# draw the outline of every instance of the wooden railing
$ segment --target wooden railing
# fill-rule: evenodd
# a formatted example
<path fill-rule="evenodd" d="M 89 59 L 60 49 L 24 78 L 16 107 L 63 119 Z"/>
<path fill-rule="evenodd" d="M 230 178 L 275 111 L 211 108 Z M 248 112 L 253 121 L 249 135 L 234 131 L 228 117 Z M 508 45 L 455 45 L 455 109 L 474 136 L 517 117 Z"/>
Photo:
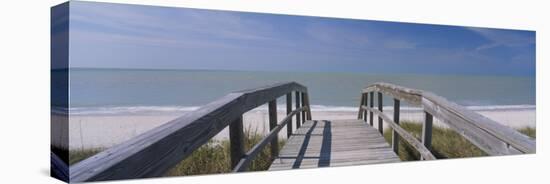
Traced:
<path fill-rule="evenodd" d="M 267 144 L 271 142 L 271 154 L 274 159 L 278 154 L 278 133 L 283 127 L 291 122 L 292 116 L 296 115 L 296 126 L 298 127 L 307 120 L 311 120 L 311 112 L 309 106 L 309 100 L 307 88 L 295 82 L 286 82 L 258 88 L 231 93 L 192 112 L 186 114 L 165 124 L 139 135 L 132 139 L 101 152 L 70 167 L 70 181 L 75 182 L 139 178 L 153 177 L 160 176 L 178 163 L 229 125 L 230 140 L 231 164 L 234 172 L 245 171 L 251 161 Z M 245 153 L 243 142 L 243 114 L 268 102 L 270 133 L 249 151 Z M 277 124 L 277 98 L 286 95 L 286 109 L 287 115 L 281 122 Z M 292 92 L 295 92 L 295 107 L 292 111 Z M 288 126 L 287 131 L 288 135 L 292 134 L 292 126 Z"/>
<path fill-rule="evenodd" d="M 469 110 L 432 93 L 425 91 L 407 88 L 387 83 L 376 83 L 362 90 L 358 118 L 367 121 L 367 116 L 371 126 L 373 126 L 373 115 L 378 115 L 378 130 L 383 134 L 383 122 L 386 122 L 393 129 L 392 134 L 392 148 L 397 154 L 400 137 L 402 138 L 416 150 L 420 153 L 421 159 L 428 160 L 436 159 L 431 152 L 432 132 L 433 118 L 434 116 L 479 148 L 489 155 L 504 155 L 524 153 L 535 153 L 536 149 L 535 141 L 511 128 L 504 126 L 477 113 Z M 420 141 L 404 129 L 399 125 L 400 111 L 400 100 L 406 101 L 409 104 L 423 107 L 425 118 L 422 129 L 422 139 Z M 394 98 L 393 119 L 389 118 L 383 111 L 383 94 L 388 95 Z M 374 93 L 377 93 L 377 108 L 374 108 Z"/>

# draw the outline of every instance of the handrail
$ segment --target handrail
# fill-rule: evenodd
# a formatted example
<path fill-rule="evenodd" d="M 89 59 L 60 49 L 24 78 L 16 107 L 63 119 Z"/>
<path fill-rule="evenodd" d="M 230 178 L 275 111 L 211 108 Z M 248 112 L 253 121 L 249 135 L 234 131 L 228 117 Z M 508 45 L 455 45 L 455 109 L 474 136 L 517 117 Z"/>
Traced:
<path fill-rule="evenodd" d="M 248 166 L 255 157 L 267 144 L 273 140 L 282 128 L 290 122 L 291 122 L 293 116 L 298 113 L 308 110 L 308 108 L 306 107 L 302 107 L 293 111 L 284 118 L 276 127 L 277 128 L 272 129 L 269 134 L 247 152 L 245 156 L 241 159 L 240 159 L 238 163 L 233 170 L 233 172 L 238 172 L 245 171 Z"/>
<path fill-rule="evenodd" d="M 432 115 L 439 119 L 479 148 L 490 155 L 505 155 L 521 153 L 535 153 L 536 149 L 535 141 L 511 128 L 507 127 L 468 109 L 430 92 L 409 88 L 387 83 L 375 83 L 362 90 L 362 99 L 360 104 L 359 119 L 364 118 L 366 122 L 367 111 L 371 113 L 370 123 L 372 126 L 372 112 L 376 113 L 394 128 L 394 132 L 402 136 L 409 136 L 400 131 L 395 132 L 395 129 L 399 122 L 393 122 L 381 112 L 382 94 L 392 96 L 397 103 L 397 107 L 394 116 L 399 118 L 399 101 L 403 100 L 412 105 L 421 106 L 426 114 L 426 121 L 423 126 L 422 141 L 426 148 L 431 148 L 431 137 Z M 372 109 L 373 103 L 374 92 L 378 92 L 379 110 Z M 365 106 L 370 98 L 370 107 Z M 393 136 L 394 140 L 399 137 Z M 392 141 L 394 145 L 397 141 Z"/>
<path fill-rule="evenodd" d="M 234 133 L 233 130 L 241 130 L 236 135 L 230 135 L 232 147 L 238 147 L 242 148 L 242 143 L 234 140 L 242 140 L 242 114 L 265 103 L 270 102 L 270 121 L 276 116 L 276 103 L 276 98 L 285 95 L 291 95 L 293 91 L 302 96 L 300 112 L 304 112 L 303 116 L 310 121 L 311 117 L 307 88 L 295 82 L 285 82 L 252 89 L 233 92 L 196 110 L 166 123 L 156 128 L 152 129 L 129 140 L 101 152 L 70 167 L 70 181 L 75 182 L 154 177 L 160 176 L 182 160 L 225 128 L 230 125 L 230 134 Z M 243 155 L 237 154 L 243 149 L 232 152 L 232 160 L 240 160 Z M 277 140 L 275 135 L 270 134 L 270 138 Z M 296 109 L 292 115 L 296 114 Z"/>
<path fill-rule="evenodd" d="M 51 169 L 51 175 L 56 178 L 66 182 L 69 182 L 69 168 L 66 162 L 64 161 L 52 151 L 51 151 L 50 155 Z"/>
<path fill-rule="evenodd" d="M 379 116 L 392 127 L 392 129 L 398 132 L 401 137 L 405 139 L 408 143 L 416 149 L 424 159 L 429 160 L 433 160 L 437 159 L 435 157 L 425 145 L 419 141 L 412 135 L 392 120 L 385 114 L 384 114 L 380 111 L 363 105 L 361 108 L 370 111 L 374 112 L 377 116 Z"/>

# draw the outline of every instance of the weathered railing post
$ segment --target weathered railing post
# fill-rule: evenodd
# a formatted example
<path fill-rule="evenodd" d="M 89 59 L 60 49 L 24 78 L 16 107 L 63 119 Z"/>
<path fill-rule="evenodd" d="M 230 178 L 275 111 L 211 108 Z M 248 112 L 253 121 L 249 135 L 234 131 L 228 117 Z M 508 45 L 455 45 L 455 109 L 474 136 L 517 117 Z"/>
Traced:
<path fill-rule="evenodd" d="M 311 120 L 312 118 L 310 105 L 309 96 L 309 95 L 306 91 L 305 96 L 305 106 L 307 106 L 307 107 L 306 116 L 307 114 L 306 120 Z"/>
<path fill-rule="evenodd" d="M 270 131 L 276 128 L 278 122 L 277 121 L 277 103 L 276 98 L 268 103 L 269 119 L 269 121 Z M 274 159 L 278 156 L 279 147 L 278 146 L 278 135 L 275 135 L 272 141 L 271 142 L 271 158 Z"/>
<path fill-rule="evenodd" d="M 286 111 L 287 117 L 292 111 L 292 93 L 287 93 L 286 96 Z M 289 138 L 292 134 L 293 130 L 292 129 L 292 124 L 290 121 L 287 126 L 287 138 Z"/>
<path fill-rule="evenodd" d="M 363 100 L 362 105 L 365 105 L 366 106 L 368 102 L 368 94 L 365 93 L 361 96 L 363 96 Z M 368 112 L 366 109 L 364 110 L 359 111 L 362 113 L 363 119 L 366 123 L 367 119 L 367 113 L 368 115 L 367 111 Z"/>
<path fill-rule="evenodd" d="M 242 114 L 241 117 L 237 118 L 235 121 L 231 122 L 229 126 L 230 148 L 231 164 L 231 168 L 234 168 L 245 154 L 243 138 L 243 123 Z"/>
<path fill-rule="evenodd" d="M 302 92 L 301 95 L 301 103 L 302 107 L 306 106 L 305 93 Z M 303 124 L 306 120 L 306 115 L 307 117 L 306 111 L 302 111 L 302 122 Z"/>
<path fill-rule="evenodd" d="M 385 122 L 392 128 L 392 139 L 391 144 L 395 152 L 399 151 L 398 144 L 402 140 L 407 142 L 419 152 L 422 160 L 431 160 L 437 158 L 431 153 L 433 134 L 433 118 L 436 117 L 449 126 L 449 128 L 460 133 L 466 139 L 489 155 L 506 155 L 522 153 L 536 153 L 536 141 L 533 139 L 486 117 L 428 91 L 413 89 L 386 83 L 376 83 L 363 89 L 361 95 L 368 93 L 370 97 L 366 99 L 370 107 L 362 106 L 361 111 L 366 108 L 370 115 L 370 124 L 372 127 L 373 121 L 373 113 L 379 117 L 379 131 L 383 134 L 383 127 L 381 124 Z M 416 138 L 399 125 L 399 112 L 400 101 L 405 100 L 408 104 L 422 107 L 424 112 L 425 119 L 422 126 L 421 141 Z M 393 119 L 382 112 L 383 104 L 381 94 L 392 96 L 395 101 Z M 378 93 L 378 109 L 373 108 L 374 92 Z M 358 113 L 358 117 L 363 117 L 368 115 Z M 361 100 L 364 100 L 365 96 L 360 96 Z"/>
<path fill-rule="evenodd" d="M 400 100 L 394 98 L 394 114 L 393 121 L 397 124 L 399 125 L 400 117 Z M 398 133 L 394 130 L 392 132 L 392 147 L 394 152 L 398 154 L 399 146 L 399 137 Z"/>
<path fill-rule="evenodd" d="M 363 110 L 362 110 L 361 106 L 364 105 L 363 102 L 364 98 L 364 94 L 362 94 L 360 98 L 361 98 L 360 101 L 358 115 L 357 119 L 362 119 Z"/>
<path fill-rule="evenodd" d="M 73 165 L 70 169 L 70 182 L 97 181 L 134 178 L 146 178 L 162 176 L 182 160 L 188 158 L 192 153 L 229 126 L 230 156 L 233 171 L 244 171 L 252 161 L 268 144 L 272 145 L 272 155 L 277 158 L 279 151 L 277 134 L 287 125 L 291 122 L 292 116 L 298 114 L 301 110 L 295 109 L 280 122 L 277 122 L 277 110 L 276 106 L 277 98 L 292 92 L 308 92 L 306 87 L 294 82 L 287 82 L 254 89 L 232 92 L 221 98 L 205 105 L 193 112 L 184 115 L 168 122 L 163 126 L 159 126 L 129 140 L 121 143 Z M 243 154 L 244 136 L 242 121 L 242 114 L 268 102 L 270 127 L 271 132 L 247 152 Z"/>
<path fill-rule="evenodd" d="M 374 107 L 374 92 L 370 92 L 369 94 L 370 104 L 369 102 L 369 107 L 372 108 Z M 373 112 L 370 112 L 369 114 L 369 118 L 370 126 L 373 127 Z"/>
<path fill-rule="evenodd" d="M 427 149 L 431 150 L 432 134 L 433 117 L 430 113 L 426 112 L 425 113 L 425 120 L 422 129 L 422 141 L 424 145 Z M 422 156 L 421 159 L 422 160 L 423 160 Z"/>
<path fill-rule="evenodd" d="M 381 112 L 383 112 L 383 100 L 382 93 L 380 92 L 378 92 L 378 110 Z M 378 119 L 378 129 L 381 134 L 383 134 L 383 121 L 382 117 L 379 116 Z"/>
<path fill-rule="evenodd" d="M 364 105 L 365 105 L 364 102 L 365 98 L 365 94 L 362 94 L 361 97 L 359 107 L 358 115 L 358 119 L 363 119 L 364 110 L 360 107 Z"/>
<path fill-rule="evenodd" d="M 297 91 L 295 93 L 295 104 L 296 102 L 295 106 L 297 110 L 299 108 L 301 107 L 300 98 L 300 93 L 301 92 Z M 301 125 L 301 113 L 297 113 L 296 116 L 296 128 L 298 129 Z"/>

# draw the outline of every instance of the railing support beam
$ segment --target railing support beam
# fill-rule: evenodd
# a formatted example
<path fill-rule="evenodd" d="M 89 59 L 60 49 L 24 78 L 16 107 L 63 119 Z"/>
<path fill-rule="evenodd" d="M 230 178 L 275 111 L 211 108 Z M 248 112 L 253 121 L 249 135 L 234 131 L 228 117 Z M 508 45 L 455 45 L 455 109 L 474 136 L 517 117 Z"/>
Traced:
<path fill-rule="evenodd" d="M 369 92 L 369 98 L 370 100 L 369 107 L 372 108 L 374 107 L 374 92 Z M 369 117 L 370 126 L 372 127 L 373 125 L 373 112 L 370 112 Z"/>
<path fill-rule="evenodd" d="M 287 93 L 286 96 L 286 109 L 287 117 L 292 111 L 292 93 Z M 292 134 L 293 130 L 292 123 L 289 123 L 287 126 L 287 138 L 289 138 Z"/>
<path fill-rule="evenodd" d="M 238 118 L 229 125 L 230 148 L 231 164 L 231 168 L 233 168 L 237 165 L 241 158 L 245 156 L 243 137 L 243 120 L 242 116 Z"/>
<path fill-rule="evenodd" d="M 380 92 L 378 92 L 378 110 L 381 112 L 383 112 L 383 100 L 382 93 Z M 378 119 L 378 129 L 381 134 L 383 134 L 383 121 L 382 117 L 379 116 Z"/>
<path fill-rule="evenodd" d="M 362 94 L 360 98 L 360 101 L 358 115 L 358 119 L 363 119 L 363 115 L 365 111 L 362 110 L 361 106 L 365 105 L 365 94 Z"/>
<path fill-rule="evenodd" d="M 368 104 L 368 99 L 369 101 L 368 95 L 366 92 L 364 95 L 363 93 L 364 99 L 363 104 L 366 105 Z M 367 121 L 368 111 L 367 113 L 366 109 L 364 112 L 363 110 L 363 119 L 366 123 Z"/>
<path fill-rule="evenodd" d="M 396 124 L 399 125 L 400 119 L 400 100 L 396 99 L 394 99 L 394 115 L 393 119 Z M 392 132 L 392 148 L 395 153 L 398 154 L 399 146 L 399 137 L 398 133 L 394 130 Z"/>
<path fill-rule="evenodd" d="M 277 105 L 276 100 L 277 99 L 273 100 L 268 103 L 269 119 L 269 123 L 270 131 L 276 128 L 278 122 L 277 121 Z M 278 135 L 275 135 L 271 142 L 271 158 L 274 159 L 278 156 L 279 149 L 278 140 Z"/>
<path fill-rule="evenodd" d="M 308 93 L 305 93 L 305 101 L 304 105 L 308 107 L 307 108 L 306 115 L 307 115 L 306 120 L 311 120 L 312 118 L 310 106 L 309 95 Z"/>
<path fill-rule="evenodd" d="M 301 108 L 300 92 L 298 91 L 296 91 L 295 94 L 295 103 L 296 101 L 295 107 L 296 109 Z M 301 124 L 301 116 L 299 115 L 303 114 L 301 112 L 296 114 L 296 127 L 297 129 L 300 128 Z"/>
<path fill-rule="evenodd" d="M 425 114 L 425 120 L 422 129 L 422 142 L 427 149 L 431 150 L 432 136 L 433 117 L 430 113 L 426 112 L 424 112 Z M 423 159 L 422 157 L 421 159 Z"/>
<path fill-rule="evenodd" d="M 306 100 L 305 95 L 306 97 L 305 93 L 302 92 L 301 95 L 301 103 L 302 107 L 305 106 L 306 106 Z M 306 120 L 306 118 L 307 114 L 306 111 L 302 111 L 302 122 L 303 124 Z"/>

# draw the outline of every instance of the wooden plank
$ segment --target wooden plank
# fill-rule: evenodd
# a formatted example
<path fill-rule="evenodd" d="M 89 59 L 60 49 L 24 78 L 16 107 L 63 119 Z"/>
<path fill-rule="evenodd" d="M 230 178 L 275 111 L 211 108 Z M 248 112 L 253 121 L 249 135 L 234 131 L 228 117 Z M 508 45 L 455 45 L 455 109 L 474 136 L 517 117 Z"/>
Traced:
<path fill-rule="evenodd" d="M 275 100 L 268 102 L 269 119 L 269 123 L 270 129 L 272 132 L 275 127 L 276 129 L 277 124 L 277 104 L 276 100 Z M 279 153 L 278 136 L 279 135 L 275 134 L 272 139 L 271 144 L 271 157 L 272 159 L 276 158 Z"/>
<path fill-rule="evenodd" d="M 387 95 L 391 96 L 400 100 L 407 101 L 409 104 L 414 105 L 421 105 L 421 99 L 422 91 L 420 90 L 412 89 L 399 86 L 387 83 L 376 83 L 372 85 L 371 85 L 364 89 L 363 90 L 364 94 L 366 92 L 380 92 L 386 95 Z"/>
<path fill-rule="evenodd" d="M 384 119 L 391 127 L 393 129 L 399 134 L 401 138 L 402 138 L 417 151 L 418 151 L 423 158 L 427 160 L 432 160 L 436 159 L 430 151 L 429 149 L 428 149 L 419 141 L 412 135 L 404 129 L 402 128 L 394 122 L 386 115 L 380 111 L 376 109 L 363 106 L 363 108 L 375 113 L 378 116 Z"/>
<path fill-rule="evenodd" d="M 292 111 L 292 93 L 290 92 L 291 93 L 287 93 L 286 98 L 286 107 L 287 117 Z M 293 132 L 292 123 L 288 123 L 290 124 L 287 127 L 287 138 L 291 136 L 292 132 Z"/>
<path fill-rule="evenodd" d="M 295 93 L 295 108 L 297 109 L 301 107 L 300 93 L 301 92 L 297 91 Z M 301 118 L 300 114 L 302 113 L 298 113 L 297 115 L 296 113 L 296 129 L 300 128 L 301 124 Z"/>
<path fill-rule="evenodd" d="M 311 168 L 333 166 L 339 166 L 381 163 L 396 162 L 400 161 L 397 155 L 392 151 L 390 146 L 376 129 L 364 124 L 363 120 L 337 120 L 307 121 L 288 139 L 286 144 L 282 148 L 278 158 L 273 161 L 270 170 L 279 170 L 297 168 Z"/>
<path fill-rule="evenodd" d="M 393 121 L 398 125 L 399 125 L 400 119 L 400 100 L 398 99 L 394 99 L 394 110 L 393 108 L 394 114 Z M 392 130 L 392 148 L 395 153 L 400 153 L 398 152 L 399 148 L 399 134 L 394 130 Z"/>
<path fill-rule="evenodd" d="M 189 155 L 195 150 L 221 131 L 230 123 L 246 112 L 292 91 L 306 91 L 306 87 L 294 82 L 285 82 L 231 93 L 198 109 L 192 113 L 187 113 L 182 116 L 115 146 L 97 154 L 70 167 L 70 182 L 98 181 L 103 180 L 144 178 L 160 176 Z"/>
<path fill-rule="evenodd" d="M 243 130 L 243 121 L 242 117 L 238 118 L 229 125 L 230 150 L 231 164 L 231 168 L 235 167 L 240 160 L 240 159 L 244 157 L 245 153 L 244 149 Z"/>
<path fill-rule="evenodd" d="M 381 92 L 378 92 L 378 109 L 381 113 L 383 110 L 383 97 Z M 382 117 L 378 116 L 378 129 L 381 134 L 383 134 L 383 121 Z"/>

